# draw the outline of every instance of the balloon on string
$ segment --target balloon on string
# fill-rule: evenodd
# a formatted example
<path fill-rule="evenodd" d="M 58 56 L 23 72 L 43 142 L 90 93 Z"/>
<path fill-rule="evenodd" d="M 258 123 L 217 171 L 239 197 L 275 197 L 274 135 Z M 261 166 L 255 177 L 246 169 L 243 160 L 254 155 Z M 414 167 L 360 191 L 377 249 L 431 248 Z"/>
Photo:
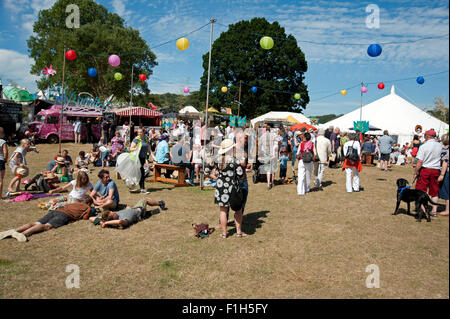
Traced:
<path fill-rule="evenodd" d="M 361 92 L 364 93 L 366 93 L 368 91 L 367 87 L 362 86 L 361 88 Z"/>
<path fill-rule="evenodd" d="M 114 67 L 118 67 L 116 66 L 120 65 L 120 57 L 116 55 L 110 55 L 108 59 L 109 64 Z"/>
<path fill-rule="evenodd" d="M 270 50 L 274 46 L 274 42 L 272 38 L 267 36 L 265 36 L 260 39 L 260 44 L 262 48 L 266 50 Z"/>
<path fill-rule="evenodd" d="M 228 88 L 224 86 L 224 87 L 221 88 L 221 91 L 224 93 L 226 93 L 228 89 Z"/>
<path fill-rule="evenodd" d="M 379 84 L 378 82 L 378 88 L 381 90 L 385 88 L 385 87 L 384 83 L 380 82 Z"/>
<path fill-rule="evenodd" d="M 344 89 L 340 91 L 340 94 L 343 96 L 345 96 L 347 93 L 348 92 Z"/>
<path fill-rule="evenodd" d="M 257 92 L 257 87 L 253 86 L 251 89 L 252 92 L 255 93 Z"/>
<path fill-rule="evenodd" d="M 77 56 L 76 52 L 73 50 L 68 50 L 65 55 L 66 59 L 70 61 L 74 60 Z"/>
<path fill-rule="evenodd" d="M 140 74 L 139 77 L 140 81 L 144 81 L 142 82 L 146 81 L 147 77 L 145 74 Z"/>
<path fill-rule="evenodd" d="M 189 46 L 189 42 L 187 38 L 181 37 L 183 38 L 178 39 L 176 43 L 177 48 L 182 51 L 188 48 Z"/>
<path fill-rule="evenodd" d="M 294 96 L 295 99 L 298 100 L 300 99 L 301 95 L 298 93 L 297 92 Z"/>
<path fill-rule="evenodd" d="M 419 76 L 418 78 L 417 76 L 416 82 L 419 84 L 423 84 L 425 81 L 423 77 L 424 76 Z"/>
<path fill-rule="evenodd" d="M 368 47 L 367 52 L 367 54 L 371 57 L 375 57 L 379 56 L 382 52 L 382 47 L 378 44 L 372 44 Z"/>
<path fill-rule="evenodd" d="M 115 80 L 120 81 L 123 77 L 121 73 L 118 72 L 114 74 L 114 76 Z"/>
<path fill-rule="evenodd" d="M 88 75 L 91 77 L 95 77 L 97 74 L 97 70 L 94 68 L 89 68 L 88 71 Z"/>
<path fill-rule="evenodd" d="M 185 93 L 189 93 L 190 91 L 191 90 L 187 87 L 185 87 L 183 91 Z"/>

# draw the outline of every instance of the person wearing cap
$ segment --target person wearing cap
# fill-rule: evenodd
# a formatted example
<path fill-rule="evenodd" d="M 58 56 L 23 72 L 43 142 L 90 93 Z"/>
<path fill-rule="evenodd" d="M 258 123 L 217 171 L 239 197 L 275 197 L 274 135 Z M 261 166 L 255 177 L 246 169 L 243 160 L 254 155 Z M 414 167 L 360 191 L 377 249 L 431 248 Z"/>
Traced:
<path fill-rule="evenodd" d="M 325 168 L 328 164 L 329 156 L 331 153 L 331 141 L 324 136 L 326 130 L 322 129 L 319 129 L 315 144 L 315 151 L 316 155 L 314 163 L 314 175 L 315 185 L 317 189 L 322 189 L 322 182 L 324 174 Z"/>
<path fill-rule="evenodd" d="M 20 168 L 24 168 L 28 171 L 26 167 L 27 163 L 26 159 L 26 155 L 30 148 L 30 141 L 27 139 L 22 139 L 20 142 L 20 146 L 14 150 L 9 159 L 9 165 L 14 176 L 10 182 L 6 194 L 8 197 L 10 193 L 20 191 L 20 186 L 22 177 L 26 177 L 22 174 L 18 174 L 17 169 Z M 22 172 L 23 173 L 26 171 Z"/>
<path fill-rule="evenodd" d="M 442 145 L 435 140 L 436 132 L 433 130 L 429 130 L 425 132 L 425 142 L 420 146 L 416 157 L 417 159 L 417 164 L 415 168 L 414 176 L 415 180 L 417 178 L 415 189 L 424 191 L 428 193 L 432 200 L 436 203 L 438 199 L 439 185 L 438 179 L 441 171 L 441 159 Z M 437 216 L 437 205 L 432 205 L 431 216 Z"/>
<path fill-rule="evenodd" d="M 235 145 L 231 139 L 225 139 L 221 144 L 218 153 L 219 154 L 218 163 L 214 163 L 214 167 L 216 167 L 218 171 L 218 176 L 212 175 L 212 171 L 210 167 L 205 167 L 205 175 L 209 175 L 212 179 L 216 180 L 215 200 L 215 204 L 219 205 L 220 213 L 219 219 L 222 231 L 221 238 L 227 238 L 227 213 L 230 207 L 230 195 L 235 184 L 246 178 L 245 171 L 245 163 L 242 162 L 234 156 Z M 242 230 L 242 206 L 234 215 L 237 237 L 246 237 L 247 235 Z M 245 198 L 243 201 L 243 205 L 245 205 Z"/>
<path fill-rule="evenodd" d="M 156 148 L 156 152 L 155 156 L 157 164 L 170 164 L 171 157 L 170 152 L 169 144 L 168 144 L 170 136 L 166 133 L 165 133 L 161 135 L 161 140 L 158 144 Z M 166 178 L 170 178 L 171 174 L 172 174 L 172 170 L 166 170 L 165 175 Z"/>
<path fill-rule="evenodd" d="M 287 167 L 287 163 L 289 159 L 289 158 L 287 155 L 287 149 L 283 148 L 280 152 L 279 163 L 280 161 L 280 179 L 284 182 L 286 178 Z"/>
<path fill-rule="evenodd" d="M 390 159 L 390 155 L 392 151 L 392 145 L 394 144 L 394 140 L 389 135 L 388 131 L 384 129 L 383 135 L 378 140 L 380 156 L 380 169 L 386 171 L 388 171 L 388 163 Z"/>

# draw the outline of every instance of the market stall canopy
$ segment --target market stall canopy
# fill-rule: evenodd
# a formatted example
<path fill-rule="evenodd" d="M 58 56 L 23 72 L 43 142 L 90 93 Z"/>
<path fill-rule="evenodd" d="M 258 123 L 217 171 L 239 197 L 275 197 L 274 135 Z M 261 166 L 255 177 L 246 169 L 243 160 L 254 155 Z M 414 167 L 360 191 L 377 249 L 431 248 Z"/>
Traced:
<path fill-rule="evenodd" d="M 398 135 L 398 143 L 403 144 L 412 140 L 414 134 L 418 134 L 415 131 L 416 126 L 420 125 L 423 132 L 432 128 L 440 135 L 445 134 L 448 128 L 448 124 L 434 117 L 396 94 L 394 85 L 389 94 L 362 107 L 362 121 L 368 121 L 370 125 L 388 131 L 390 135 Z M 326 128 L 330 126 L 339 127 L 340 129 L 353 127 L 353 121 L 360 121 L 360 106 L 352 111 L 340 117 L 326 123 L 320 126 Z M 368 131 L 367 133 L 376 135 L 377 132 Z"/>
<path fill-rule="evenodd" d="M 208 112 L 218 113 L 219 111 L 216 109 L 212 107 L 211 106 L 208 110 Z"/>
<path fill-rule="evenodd" d="M 27 91 L 26 90 L 14 87 L 9 89 L 4 89 L 4 93 L 7 98 L 16 102 L 30 102 L 34 101 L 35 97 Z"/>
<path fill-rule="evenodd" d="M 201 113 L 197 111 L 199 110 L 197 110 L 192 106 L 187 106 L 183 108 L 179 111 L 180 114 L 189 113 Z"/>
<path fill-rule="evenodd" d="M 285 119 L 289 122 L 294 123 L 300 123 L 298 120 L 293 117 L 293 116 L 290 115 Z"/>
<path fill-rule="evenodd" d="M 313 129 L 315 132 L 317 129 L 317 128 L 309 124 L 303 123 L 298 123 L 294 125 L 289 128 L 293 131 L 297 130 L 301 130 L 302 128 L 306 128 L 306 130 Z"/>
<path fill-rule="evenodd" d="M 289 121 L 289 117 L 292 121 L 292 119 L 296 119 L 294 120 L 299 123 L 304 123 L 311 124 L 311 121 L 304 115 L 300 113 L 290 112 L 284 112 L 272 111 L 251 120 L 251 125 L 253 126 L 258 122 L 263 121 L 266 119 L 276 119 L 280 120 Z"/>
<path fill-rule="evenodd" d="M 153 118 L 155 117 L 159 117 L 163 116 L 163 114 L 157 111 L 152 110 L 147 108 L 139 107 L 133 107 L 129 108 L 120 108 L 112 109 L 111 111 L 115 113 L 119 116 L 137 116 Z"/>

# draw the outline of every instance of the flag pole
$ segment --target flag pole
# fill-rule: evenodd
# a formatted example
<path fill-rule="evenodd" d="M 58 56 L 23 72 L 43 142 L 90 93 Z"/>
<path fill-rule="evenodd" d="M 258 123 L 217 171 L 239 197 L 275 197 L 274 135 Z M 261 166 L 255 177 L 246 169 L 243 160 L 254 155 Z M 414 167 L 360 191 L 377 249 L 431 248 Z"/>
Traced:
<path fill-rule="evenodd" d="M 130 145 L 131 143 L 131 137 L 132 135 L 131 130 L 132 112 L 132 105 L 133 87 L 133 80 L 134 68 L 134 64 L 132 64 L 131 82 L 130 99 L 130 118 L 129 127 L 130 127 L 129 131 L 130 137 L 129 135 Z"/>
<path fill-rule="evenodd" d="M 207 86 L 205 110 L 206 111 L 205 116 L 205 134 L 204 139 L 205 137 L 203 149 L 204 149 L 204 155 L 202 161 L 202 166 L 204 171 L 205 166 L 206 144 L 206 136 L 208 121 L 208 109 L 209 99 L 210 77 L 211 59 L 212 43 L 213 25 L 217 20 L 213 18 L 210 19 L 211 24 L 210 29 L 210 35 L 209 52 L 208 69 Z M 203 172 L 200 177 L 200 188 L 203 189 L 204 176 Z M 201 134 L 201 130 L 200 131 L 200 135 L 202 135 Z M 202 137 L 200 136 L 200 141 Z"/>
<path fill-rule="evenodd" d="M 59 155 L 62 155 L 61 148 L 62 132 L 63 118 L 64 98 L 65 94 L 64 90 L 65 72 L 66 51 L 66 46 L 64 46 L 64 51 L 63 58 L 64 56 L 63 63 L 62 83 L 62 99 L 60 112 L 59 129 Z"/>
<path fill-rule="evenodd" d="M 360 106 L 360 123 L 362 120 L 362 100 L 363 94 L 361 90 Z M 361 82 L 361 88 L 365 85 L 363 84 L 365 83 Z"/>

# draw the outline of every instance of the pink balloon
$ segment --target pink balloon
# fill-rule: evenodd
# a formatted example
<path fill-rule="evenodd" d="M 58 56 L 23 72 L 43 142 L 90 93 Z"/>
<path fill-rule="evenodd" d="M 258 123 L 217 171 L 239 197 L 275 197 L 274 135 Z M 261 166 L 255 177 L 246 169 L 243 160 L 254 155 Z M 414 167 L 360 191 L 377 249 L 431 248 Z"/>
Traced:
<path fill-rule="evenodd" d="M 120 65 L 120 57 L 116 55 L 113 55 L 109 56 L 109 57 L 108 61 L 111 66 L 116 67 L 119 65 Z"/>
<path fill-rule="evenodd" d="M 189 93 L 190 91 L 191 90 L 187 87 L 184 88 L 184 93 Z"/>
<path fill-rule="evenodd" d="M 368 91 L 367 87 L 364 87 L 364 85 L 361 89 L 362 94 L 363 93 L 366 93 Z"/>

